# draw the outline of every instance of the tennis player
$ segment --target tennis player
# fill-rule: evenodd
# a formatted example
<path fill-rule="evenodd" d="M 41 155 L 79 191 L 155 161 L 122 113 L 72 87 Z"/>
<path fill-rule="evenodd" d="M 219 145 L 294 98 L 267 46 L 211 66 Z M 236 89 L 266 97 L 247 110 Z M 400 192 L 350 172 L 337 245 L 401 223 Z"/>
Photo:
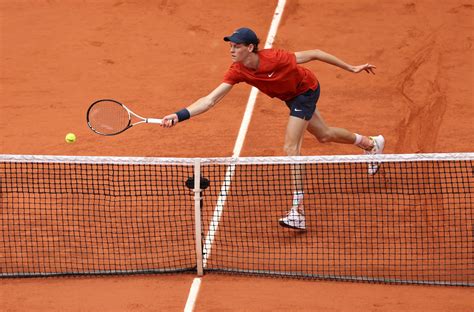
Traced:
<path fill-rule="evenodd" d="M 332 142 L 347 144 L 353 144 L 360 148 L 367 154 L 379 154 L 383 152 L 385 141 L 382 135 L 367 137 L 341 128 L 331 127 L 326 124 L 316 106 L 320 95 L 320 85 L 314 73 L 299 64 L 317 60 L 336 66 L 353 73 L 365 72 L 373 74 L 376 67 L 370 64 L 356 65 L 350 65 L 330 54 L 319 50 L 311 50 L 292 53 L 281 49 L 265 49 L 260 51 L 258 47 L 260 41 L 254 31 L 248 28 L 238 28 L 231 35 L 224 37 L 224 41 L 229 42 L 231 58 L 233 62 L 225 74 L 222 83 L 210 93 L 177 112 L 164 117 L 162 126 L 167 128 L 172 127 L 178 123 L 208 111 L 228 94 L 234 85 L 244 82 L 257 88 L 262 92 L 271 97 L 275 97 L 285 102 L 290 111 L 285 137 L 284 150 L 288 156 L 300 156 L 304 131 L 309 131 L 321 143 Z M 303 203 L 302 168 L 294 165 L 292 178 L 294 190 L 292 207 L 286 216 L 279 220 L 281 226 L 299 230 L 306 230 Z M 369 163 L 368 174 L 375 174 L 379 168 L 379 163 Z"/>

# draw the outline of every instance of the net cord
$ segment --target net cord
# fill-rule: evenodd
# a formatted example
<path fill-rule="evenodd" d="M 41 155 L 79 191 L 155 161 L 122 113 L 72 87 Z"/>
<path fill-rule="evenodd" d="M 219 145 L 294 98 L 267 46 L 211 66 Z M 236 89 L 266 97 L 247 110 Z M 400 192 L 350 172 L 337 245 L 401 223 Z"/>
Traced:
<path fill-rule="evenodd" d="M 327 156 L 309 156 L 279 157 L 243 157 L 199 158 L 201 165 L 214 164 L 230 165 L 251 164 L 273 164 L 338 163 L 344 162 L 345 163 L 390 162 L 434 161 L 469 160 L 474 160 L 474 153 L 427 153 L 423 154 L 393 154 L 371 155 L 349 155 Z M 72 163 L 95 164 L 132 164 L 155 165 L 186 165 L 193 166 L 196 158 L 173 158 L 151 157 L 131 157 L 99 156 L 67 156 L 45 155 L 28 155 L 0 154 L 0 162 L 50 163 Z"/>

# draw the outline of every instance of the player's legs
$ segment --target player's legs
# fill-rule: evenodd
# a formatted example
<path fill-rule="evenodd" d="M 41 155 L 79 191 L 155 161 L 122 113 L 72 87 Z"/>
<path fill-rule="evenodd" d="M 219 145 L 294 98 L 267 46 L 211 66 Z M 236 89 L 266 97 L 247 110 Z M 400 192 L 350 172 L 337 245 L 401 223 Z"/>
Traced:
<path fill-rule="evenodd" d="M 284 144 L 285 151 L 288 156 L 301 156 L 301 148 L 303 137 L 308 125 L 308 121 L 294 116 L 290 116 L 287 126 L 285 138 L 285 146 Z M 292 184 L 294 192 L 294 201 L 293 206 L 300 207 L 299 203 L 295 202 L 297 196 L 301 196 L 302 201 L 303 187 L 302 177 L 304 173 L 303 170 L 303 166 L 298 164 L 292 164 L 291 167 L 291 174 Z"/>
<path fill-rule="evenodd" d="M 385 138 L 381 135 L 370 137 L 364 136 L 354 133 L 342 128 L 332 127 L 327 126 L 318 110 L 316 109 L 308 125 L 307 130 L 317 138 L 320 142 L 324 143 L 331 142 L 347 144 L 353 144 L 364 150 L 364 154 L 379 154 L 383 153 L 385 142 Z M 378 171 L 380 164 L 378 163 L 368 163 L 368 174 L 374 174 Z"/>
<path fill-rule="evenodd" d="M 290 110 L 290 115 L 287 126 L 285 138 L 285 143 L 284 147 L 285 151 L 288 156 L 297 156 L 301 155 L 301 147 L 304 134 L 307 129 L 309 122 L 313 115 L 319 95 L 319 88 L 316 90 L 310 90 L 286 102 L 287 105 Z M 287 215 L 279 220 L 280 225 L 286 227 L 299 230 L 305 230 L 306 228 L 303 207 L 303 200 L 304 192 L 303 185 L 304 165 L 294 163 L 291 167 L 291 177 L 293 192 L 293 200 L 291 208 Z"/>
<path fill-rule="evenodd" d="M 317 138 L 319 142 L 324 143 L 332 142 L 346 144 L 352 144 L 356 145 L 362 149 L 370 151 L 374 148 L 374 141 L 370 137 L 358 135 L 347 130 L 348 129 L 327 126 L 322 117 L 319 111 L 316 109 L 311 119 L 307 128 L 310 133 Z"/>
<path fill-rule="evenodd" d="M 328 126 L 323 119 L 318 109 L 316 109 L 310 121 L 307 129 L 312 135 L 316 137 L 319 142 L 324 143 L 333 142 L 347 144 L 354 144 L 356 138 L 355 134 L 343 128 L 331 127 Z"/>
<path fill-rule="evenodd" d="M 291 172 L 291 178 L 293 193 L 293 201 L 292 206 L 287 215 L 279 220 L 279 224 L 284 227 L 288 227 L 293 229 L 302 230 L 306 229 L 304 212 L 303 207 L 303 181 L 304 169 L 302 164 L 292 164 L 290 168 Z M 301 148 L 303 137 L 308 125 L 309 121 L 298 117 L 290 116 L 289 119 L 286 131 L 284 148 L 287 155 L 290 156 L 301 156 Z"/>
<path fill-rule="evenodd" d="M 301 156 L 301 147 L 305 131 L 306 131 L 309 124 L 309 121 L 312 117 L 316 108 L 316 103 L 319 97 L 319 87 L 316 91 L 311 90 L 287 102 L 287 104 L 290 109 L 290 115 L 287 126 L 285 138 L 285 151 L 288 156 Z M 303 206 L 302 207 L 303 193 L 303 182 L 302 177 L 304 173 L 302 165 L 295 164 L 291 166 L 292 178 L 292 184 L 294 192 L 292 207 L 302 212 Z"/>
<path fill-rule="evenodd" d="M 301 148 L 303 136 L 308 126 L 309 121 L 296 117 L 290 115 L 288 122 L 285 137 L 284 149 L 287 156 L 300 156 L 301 152 Z"/>
<path fill-rule="evenodd" d="M 319 85 L 316 90 L 310 90 L 287 101 L 286 104 L 290 110 L 290 115 L 286 131 L 285 142 L 285 151 L 288 156 L 300 156 L 301 145 L 304 133 L 308 126 L 309 121 L 313 119 L 313 115 L 316 110 L 316 104 L 319 98 L 320 92 Z"/>

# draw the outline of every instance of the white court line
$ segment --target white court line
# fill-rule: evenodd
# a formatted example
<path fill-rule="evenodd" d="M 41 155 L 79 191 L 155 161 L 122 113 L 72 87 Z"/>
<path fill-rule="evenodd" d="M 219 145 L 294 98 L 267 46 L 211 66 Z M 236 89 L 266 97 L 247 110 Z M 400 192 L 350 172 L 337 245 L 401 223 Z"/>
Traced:
<path fill-rule="evenodd" d="M 203 248 L 204 253 L 203 260 L 203 266 L 205 269 L 211 250 L 212 244 L 214 240 L 223 211 L 226 198 L 235 169 L 235 165 L 230 165 L 226 171 L 224 182 L 221 188 L 216 205 Z M 235 144 L 232 157 L 239 157 L 243 146 L 248 129 L 258 93 L 258 88 L 252 87 L 246 107 L 244 115 Z M 273 44 L 283 12 L 287 0 L 279 0 L 273 16 L 272 22 L 269 31 L 264 48 L 271 48 Z M 201 277 L 196 277 L 193 282 L 184 311 L 189 312 L 193 311 L 201 283 Z"/>
<path fill-rule="evenodd" d="M 192 312 L 194 309 L 197 298 L 199 291 L 201 282 L 201 278 L 195 278 L 191 286 L 190 293 L 189 293 L 185 308 L 184 309 L 185 312 Z"/>
<path fill-rule="evenodd" d="M 222 213 L 228 191 L 230 187 L 230 182 L 233 176 L 235 169 L 235 165 L 230 165 L 226 171 L 224 182 L 222 185 L 214 212 L 205 241 L 203 249 L 204 253 L 203 262 L 203 266 L 206 267 L 208 257 L 209 258 L 212 245 Z M 258 88 L 252 87 L 242 122 L 240 127 L 239 132 L 234 148 L 233 157 L 239 157 L 248 129 L 255 104 L 258 93 Z M 287 0 L 279 0 L 278 4 L 275 11 L 268 36 L 265 44 L 265 48 L 271 48 L 273 44 L 286 1 Z"/>

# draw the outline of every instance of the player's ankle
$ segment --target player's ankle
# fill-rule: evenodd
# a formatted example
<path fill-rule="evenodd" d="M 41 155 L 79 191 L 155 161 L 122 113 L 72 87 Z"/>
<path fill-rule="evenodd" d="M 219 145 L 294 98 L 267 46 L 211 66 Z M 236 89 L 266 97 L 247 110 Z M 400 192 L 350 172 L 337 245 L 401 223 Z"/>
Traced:
<path fill-rule="evenodd" d="M 355 145 L 364 150 L 369 151 L 373 149 L 375 143 L 374 142 L 372 139 L 366 136 L 363 136 L 355 133 L 356 138 L 354 144 Z"/>

